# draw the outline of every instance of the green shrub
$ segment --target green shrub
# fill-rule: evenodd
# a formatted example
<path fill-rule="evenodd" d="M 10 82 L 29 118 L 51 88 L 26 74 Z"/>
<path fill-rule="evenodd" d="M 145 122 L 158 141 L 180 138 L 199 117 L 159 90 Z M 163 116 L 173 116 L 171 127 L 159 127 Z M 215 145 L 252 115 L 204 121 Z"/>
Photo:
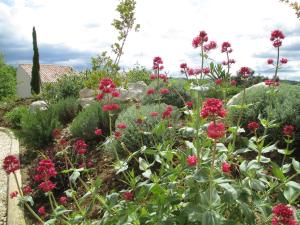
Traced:
<path fill-rule="evenodd" d="M 83 82 L 86 78 L 82 75 L 64 75 L 54 83 L 48 83 L 44 85 L 43 86 L 42 93 L 43 99 L 47 100 L 51 102 L 70 97 L 73 97 L 78 98 L 79 96 L 79 92 L 84 86 Z"/>
<path fill-rule="evenodd" d="M 9 124 L 12 128 L 20 128 L 21 126 L 21 121 L 23 116 L 28 113 L 28 107 L 24 106 L 19 106 L 14 108 L 10 111 L 6 113 L 4 117 L 5 119 Z"/>
<path fill-rule="evenodd" d="M 146 84 L 150 84 L 150 80 L 151 81 L 149 78 L 151 73 L 151 71 L 149 71 L 145 68 L 138 65 L 137 66 L 130 70 L 126 73 L 126 78 L 128 83 L 132 83 L 140 81 L 144 81 Z"/>
<path fill-rule="evenodd" d="M 123 142 L 128 150 L 132 152 L 139 149 L 145 145 L 149 147 L 153 146 L 166 140 L 176 140 L 176 132 L 174 128 L 177 126 L 178 119 L 180 115 L 179 110 L 174 106 L 172 116 L 169 120 L 162 120 L 162 112 L 166 110 L 167 105 L 162 103 L 161 105 L 155 104 L 145 105 L 138 108 L 136 106 L 132 106 L 121 112 L 117 119 L 115 124 L 124 123 L 127 125 L 126 129 L 121 131 L 122 135 L 120 139 L 111 143 L 107 148 L 112 151 L 112 148 L 116 148 L 118 152 L 122 152 L 122 148 L 119 142 Z M 152 117 L 149 112 L 157 112 L 159 113 L 157 117 Z M 137 119 L 142 119 L 143 122 L 141 124 L 137 123 Z M 167 128 L 168 124 L 172 124 L 173 128 Z"/>
<path fill-rule="evenodd" d="M 107 77 L 111 78 L 116 85 L 119 86 L 122 84 L 122 78 L 120 74 L 119 73 L 115 73 L 113 74 L 105 70 L 98 70 L 94 71 L 90 71 L 86 73 L 87 75 L 86 74 L 87 79 L 84 82 L 84 86 L 91 89 L 98 89 L 99 83 L 99 81 L 103 78 Z"/>
<path fill-rule="evenodd" d="M 35 149 L 42 148 L 52 143 L 53 139 L 52 134 L 53 129 L 61 127 L 56 113 L 53 108 L 50 108 L 46 110 L 36 110 L 32 112 L 30 111 L 22 116 L 21 123 L 21 131 L 18 133 L 23 140 L 26 146 L 30 147 Z"/>
<path fill-rule="evenodd" d="M 269 111 L 271 120 L 275 120 L 281 125 L 277 128 L 273 128 L 268 131 L 270 140 L 274 142 L 278 141 L 282 141 L 282 127 L 287 124 L 295 125 L 296 129 L 296 137 L 295 146 L 300 147 L 300 85 L 293 85 L 281 84 L 278 91 L 277 95 L 272 98 L 274 100 L 270 100 L 270 97 L 267 93 L 267 88 L 260 87 L 252 88 L 246 92 L 246 102 L 247 104 L 251 103 L 254 104 L 244 111 L 242 121 L 242 126 L 246 127 L 249 121 L 258 121 L 258 115 L 261 114 L 266 119 Z M 230 109 L 229 116 L 230 119 L 234 124 L 237 120 L 239 111 L 235 109 Z M 232 104 L 240 104 L 242 99 L 240 95 Z"/>
<path fill-rule="evenodd" d="M 158 87 L 157 82 L 158 81 L 153 81 L 149 86 L 149 88 L 152 88 L 156 90 L 155 94 L 149 95 L 145 93 L 143 97 L 142 98 L 142 103 L 145 104 L 151 104 L 158 103 L 158 100 L 161 96 L 160 102 L 168 105 L 172 105 L 177 107 L 180 108 L 184 107 L 184 102 L 191 101 L 192 98 L 191 98 L 190 94 L 186 91 L 184 87 L 185 87 L 186 81 L 179 82 L 175 80 L 171 81 L 167 84 L 161 81 L 160 82 Z M 160 89 L 165 87 L 168 88 L 170 92 L 167 94 L 161 95 L 159 92 Z"/>
<path fill-rule="evenodd" d="M 9 65 L 5 64 L 3 55 L 0 52 L 0 100 L 1 102 L 4 98 L 14 96 L 16 95 L 16 69 L 13 67 Z"/>
<path fill-rule="evenodd" d="M 53 108 L 59 119 L 60 123 L 64 124 L 64 125 L 72 121 L 78 113 L 80 109 L 80 105 L 78 100 L 76 98 L 72 97 L 67 97 L 69 98 L 62 99 L 60 100 L 56 103 L 50 106 L 52 108 Z"/>

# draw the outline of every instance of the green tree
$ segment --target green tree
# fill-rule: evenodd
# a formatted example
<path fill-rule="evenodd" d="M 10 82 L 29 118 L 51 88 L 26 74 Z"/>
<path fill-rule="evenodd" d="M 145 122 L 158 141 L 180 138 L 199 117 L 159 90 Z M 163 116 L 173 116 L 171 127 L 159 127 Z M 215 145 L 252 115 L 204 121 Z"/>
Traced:
<path fill-rule="evenodd" d="M 12 66 L 6 64 L 4 58 L 4 57 L 0 52 L 0 101 L 7 97 L 11 97 L 15 96 L 16 92 L 16 69 Z"/>
<path fill-rule="evenodd" d="M 39 54 L 38 50 L 36 32 L 35 27 L 33 27 L 32 38 L 33 36 L 33 49 L 34 53 L 33 58 L 32 75 L 31 80 L 31 89 L 32 93 L 39 94 L 40 92 L 41 81 L 40 76 L 40 69 L 39 58 Z"/>

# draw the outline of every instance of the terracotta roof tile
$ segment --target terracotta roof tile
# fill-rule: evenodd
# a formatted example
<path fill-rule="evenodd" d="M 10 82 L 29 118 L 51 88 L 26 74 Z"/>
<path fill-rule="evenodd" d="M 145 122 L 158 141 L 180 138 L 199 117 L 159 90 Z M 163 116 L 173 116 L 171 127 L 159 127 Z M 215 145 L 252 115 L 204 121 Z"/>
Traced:
<path fill-rule="evenodd" d="M 71 68 L 73 67 L 57 65 L 40 64 L 40 70 L 41 82 L 44 83 L 50 82 L 54 82 L 61 76 L 65 74 L 75 73 L 73 72 L 75 71 Z M 21 64 L 19 65 L 31 78 L 32 65 L 33 64 Z"/>

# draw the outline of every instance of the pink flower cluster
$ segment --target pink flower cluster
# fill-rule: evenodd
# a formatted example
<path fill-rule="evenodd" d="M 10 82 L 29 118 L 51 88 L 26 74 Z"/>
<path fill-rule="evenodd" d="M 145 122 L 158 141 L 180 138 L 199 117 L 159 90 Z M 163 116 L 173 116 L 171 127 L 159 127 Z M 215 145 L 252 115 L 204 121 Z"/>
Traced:
<path fill-rule="evenodd" d="M 294 135 L 295 133 L 295 127 L 292 125 L 285 125 L 283 128 L 283 134 L 286 136 L 290 137 Z"/>
<path fill-rule="evenodd" d="M 241 67 L 239 71 L 238 70 L 238 74 L 242 76 L 242 78 L 247 79 L 251 74 L 252 76 L 253 71 L 248 67 Z"/>
<path fill-rule="evenodd" d="M 217 48 L 217 45 L 215 41 L 210 41 L 208 44 L 204 45 L 204 50 L 205 52 L 209 52 L 209 51 Z"/>
<path fill-rule="evenodd" d="M 273 46 L 276 47 L 280 47 L 282 45 L 282 41 L 285 37 L 286 36 L 282 33 L 283 32 L 279 30 L 275 30 L 271 32 L 271 36 L 270 40 L 273 42 Z"/>
<path fill-rule="evenodd" d="M 225 125 L 221 122 L 216 122 L 212 121 L 209 125 L 207 129 L 207 134 L 209 138 L 216 139 L 222 138 L 225 134 Z"/>
<path fill-rule="evenodd" d="M 200 113 L 200 116 L 204 118 L 211 117 L 216 118 L 214 117 L 219 117 L 223 118 L 225 117 L 227 113 L 225 109 L 223 107 L 223 102 L 219 99 L 212 98 L 208 98 L 204 103 L 203 107 Z"/>
<path fill-rule="evenodd" d="M 164 119 L 172 117 L 171 116 L 173 111 L 173 107 L 170 105 L 168 105 L 165 110 L 162 114 L 162 118 Z"/>
<path fill-rule="evenodd" d="M 164 81 L 162 82 L 167 82 L 168 80 L 168 78 L 166 74 L 151 74 L 150 76 L 150 80 L 160 79 Z"/>
<path fill-rule="evenodd" d="M 76 141 L 74 145 L 74 148 L 77 153 L 77 154 L 82 155 L 83 155 L 87 152 L 87 148 L 88 146 L 83 139 L 80 139 L 76 140 Z"/>
<path fill-rule="evenodd" d="M 231 53 L 233 51 L 231 47 L 231 44 L 228 42 L 223 42 L 221 48 L 221 52 L 224 53 Z"/>
<path fill-rule="evenodd" d="M 270 80 L 266 80 L 264 81 L 265 85 L 270 86 L 279 86 L 280 83 L 278 81 Z"/>
<path fill-rule="evenodd" d="M 199 47 L 199 46 L 203 45 L 203 43 L 208 41 L 208 37 L 206 32 L 204 31 L 200 31 L 199 35 L 194 38 L 192 42 L 192 46 L 195 48 Z"/>
<path fill-rule="evenodd" d="M 99 91 L 100 89 L 101 93 L 97 95 L 96 99 L 99 101 L 104 100 L 102 99 L 106 96 L 104 95 L 111 95 L 111 98 L 108 98 L 108 103 L 111 99 L 112 98 L 116 98 L 120 97 L 120 93 L 116 90 L 116 86 L 113 81 L 109 78 L 102 78 L 99 85 Z M 118 104 L 114 103 L 109 103 L 111 104 L 106 104 L 102 106 L 102 110 L 105 112 L 108 111 L 112 111 L 117 110 L 121 107 Z"/>
<path fill-rule="evenodd" d="M 197 165 L 198 160 L 196 156 L 194 155 L 189 155 L 187 158 L 187 162 L 188 166 L 192 167 L 193 166 Z"/>
<path fill-rule="evenodd" d="M 8 174 L 13 173 L 18 170 L 20 169 L 20 163 L 19 159 L 15 156 L 13 155 L 9 155 L 7 156 L 6 156 L 3 162 L 3 167 L 4 171 Z"/>
<path fill-rule="evenodd" d="M 44 159 L 40 161 L 36 169 L 37 174 L 36 174 L 34 178 L 36 182 L 42 181 L 39 185 L 38 187 L 45 192 L 48 192 L 53 190 L 56 186 L 57 185 L 51 182 L 50 178 L 55 177 L 57 176 L 57 172 L 55 168 L 54 163 L 49 159 Z"/>
<path fill-rule="evenodd" d="M 273 207 L 272 212 L 273 212 L 272 225 L 299 225 L 297 221 L 294 218 L 294 213 L 292 209 L 287 205 L 280 203 Z"/>
<path fill-rule="evenodd" d="M 247 126 L 250 131 L 254 133 L 255 133 L 258 128 L 259 128 L 259 124 L 257 122 L 253 121 L 251 122 L 249 122 Z"/>
<path fill-rule="evenodd" d="M 163 68 L 163 59 L 162 61 L 161 57 L 157 56 L 158 57 L 154 57 L 153 62 L 153 69 L 156 70 L 163 70 L 164 66 Z"/>

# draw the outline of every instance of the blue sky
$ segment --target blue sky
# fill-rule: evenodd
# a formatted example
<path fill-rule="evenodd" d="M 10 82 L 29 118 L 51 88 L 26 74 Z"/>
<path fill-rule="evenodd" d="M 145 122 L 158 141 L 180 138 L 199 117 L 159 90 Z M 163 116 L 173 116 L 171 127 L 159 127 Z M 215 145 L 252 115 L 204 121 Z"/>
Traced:
<path fill-rule="evenodd" d="M 121 61 L 121 67 L 132 67 L 136 62 L 150 69 L 154 55 L 163 57 L 166 70 L 170 75 L 179 74 L 179 63 L 186 62 L 192 67 L 198 67 L 200 62 L 198 49 L 193 49 L 191 42 L 201 29 L 206 31 L 210 40 L 216 41 L 219 47 L 209 55 L 218 62 L 222 62 L 226 56 L 220 53 L 220 47 L 223 41 L 228 41 L 232 44 L 233 50 L 232 56 L 238 63 L 231 69 L 236 70 L 242 66 L 248 66 L 265 76 L 273 72 L 272 68 L 266 64 L 267 58 L 275 58 L 276 52 L 269 40 L 271 30 L 280 29 L 286 34 L 283 44 L 281 56 L 289 58 L 289 63 L 283 67 L 279 75 L 283 79 L 300 80 L 300 20 L 296 18 L 292 9 L 276 0 L 157 0 L 137 0 L 136 12 L 137 22 L 141 24 L 140 32 L 130 34 L 128 38 Z M 16 65 L 20 63 L 30 63 L 32 59 L 32 42 L 31 38 L 32 27 L 36 25 L 41 63 L 70 65 L 78 69 L 83 69 L 90 66 L 90 58 L 103 51 L 110 51 L 110 45 L 116 41 L 117 33 L 110 24 L 117 15 L 115 8 L 118 3 L 118 0 L 0 0 L 0 51 L 4 53 L 8 63 Z"/>

